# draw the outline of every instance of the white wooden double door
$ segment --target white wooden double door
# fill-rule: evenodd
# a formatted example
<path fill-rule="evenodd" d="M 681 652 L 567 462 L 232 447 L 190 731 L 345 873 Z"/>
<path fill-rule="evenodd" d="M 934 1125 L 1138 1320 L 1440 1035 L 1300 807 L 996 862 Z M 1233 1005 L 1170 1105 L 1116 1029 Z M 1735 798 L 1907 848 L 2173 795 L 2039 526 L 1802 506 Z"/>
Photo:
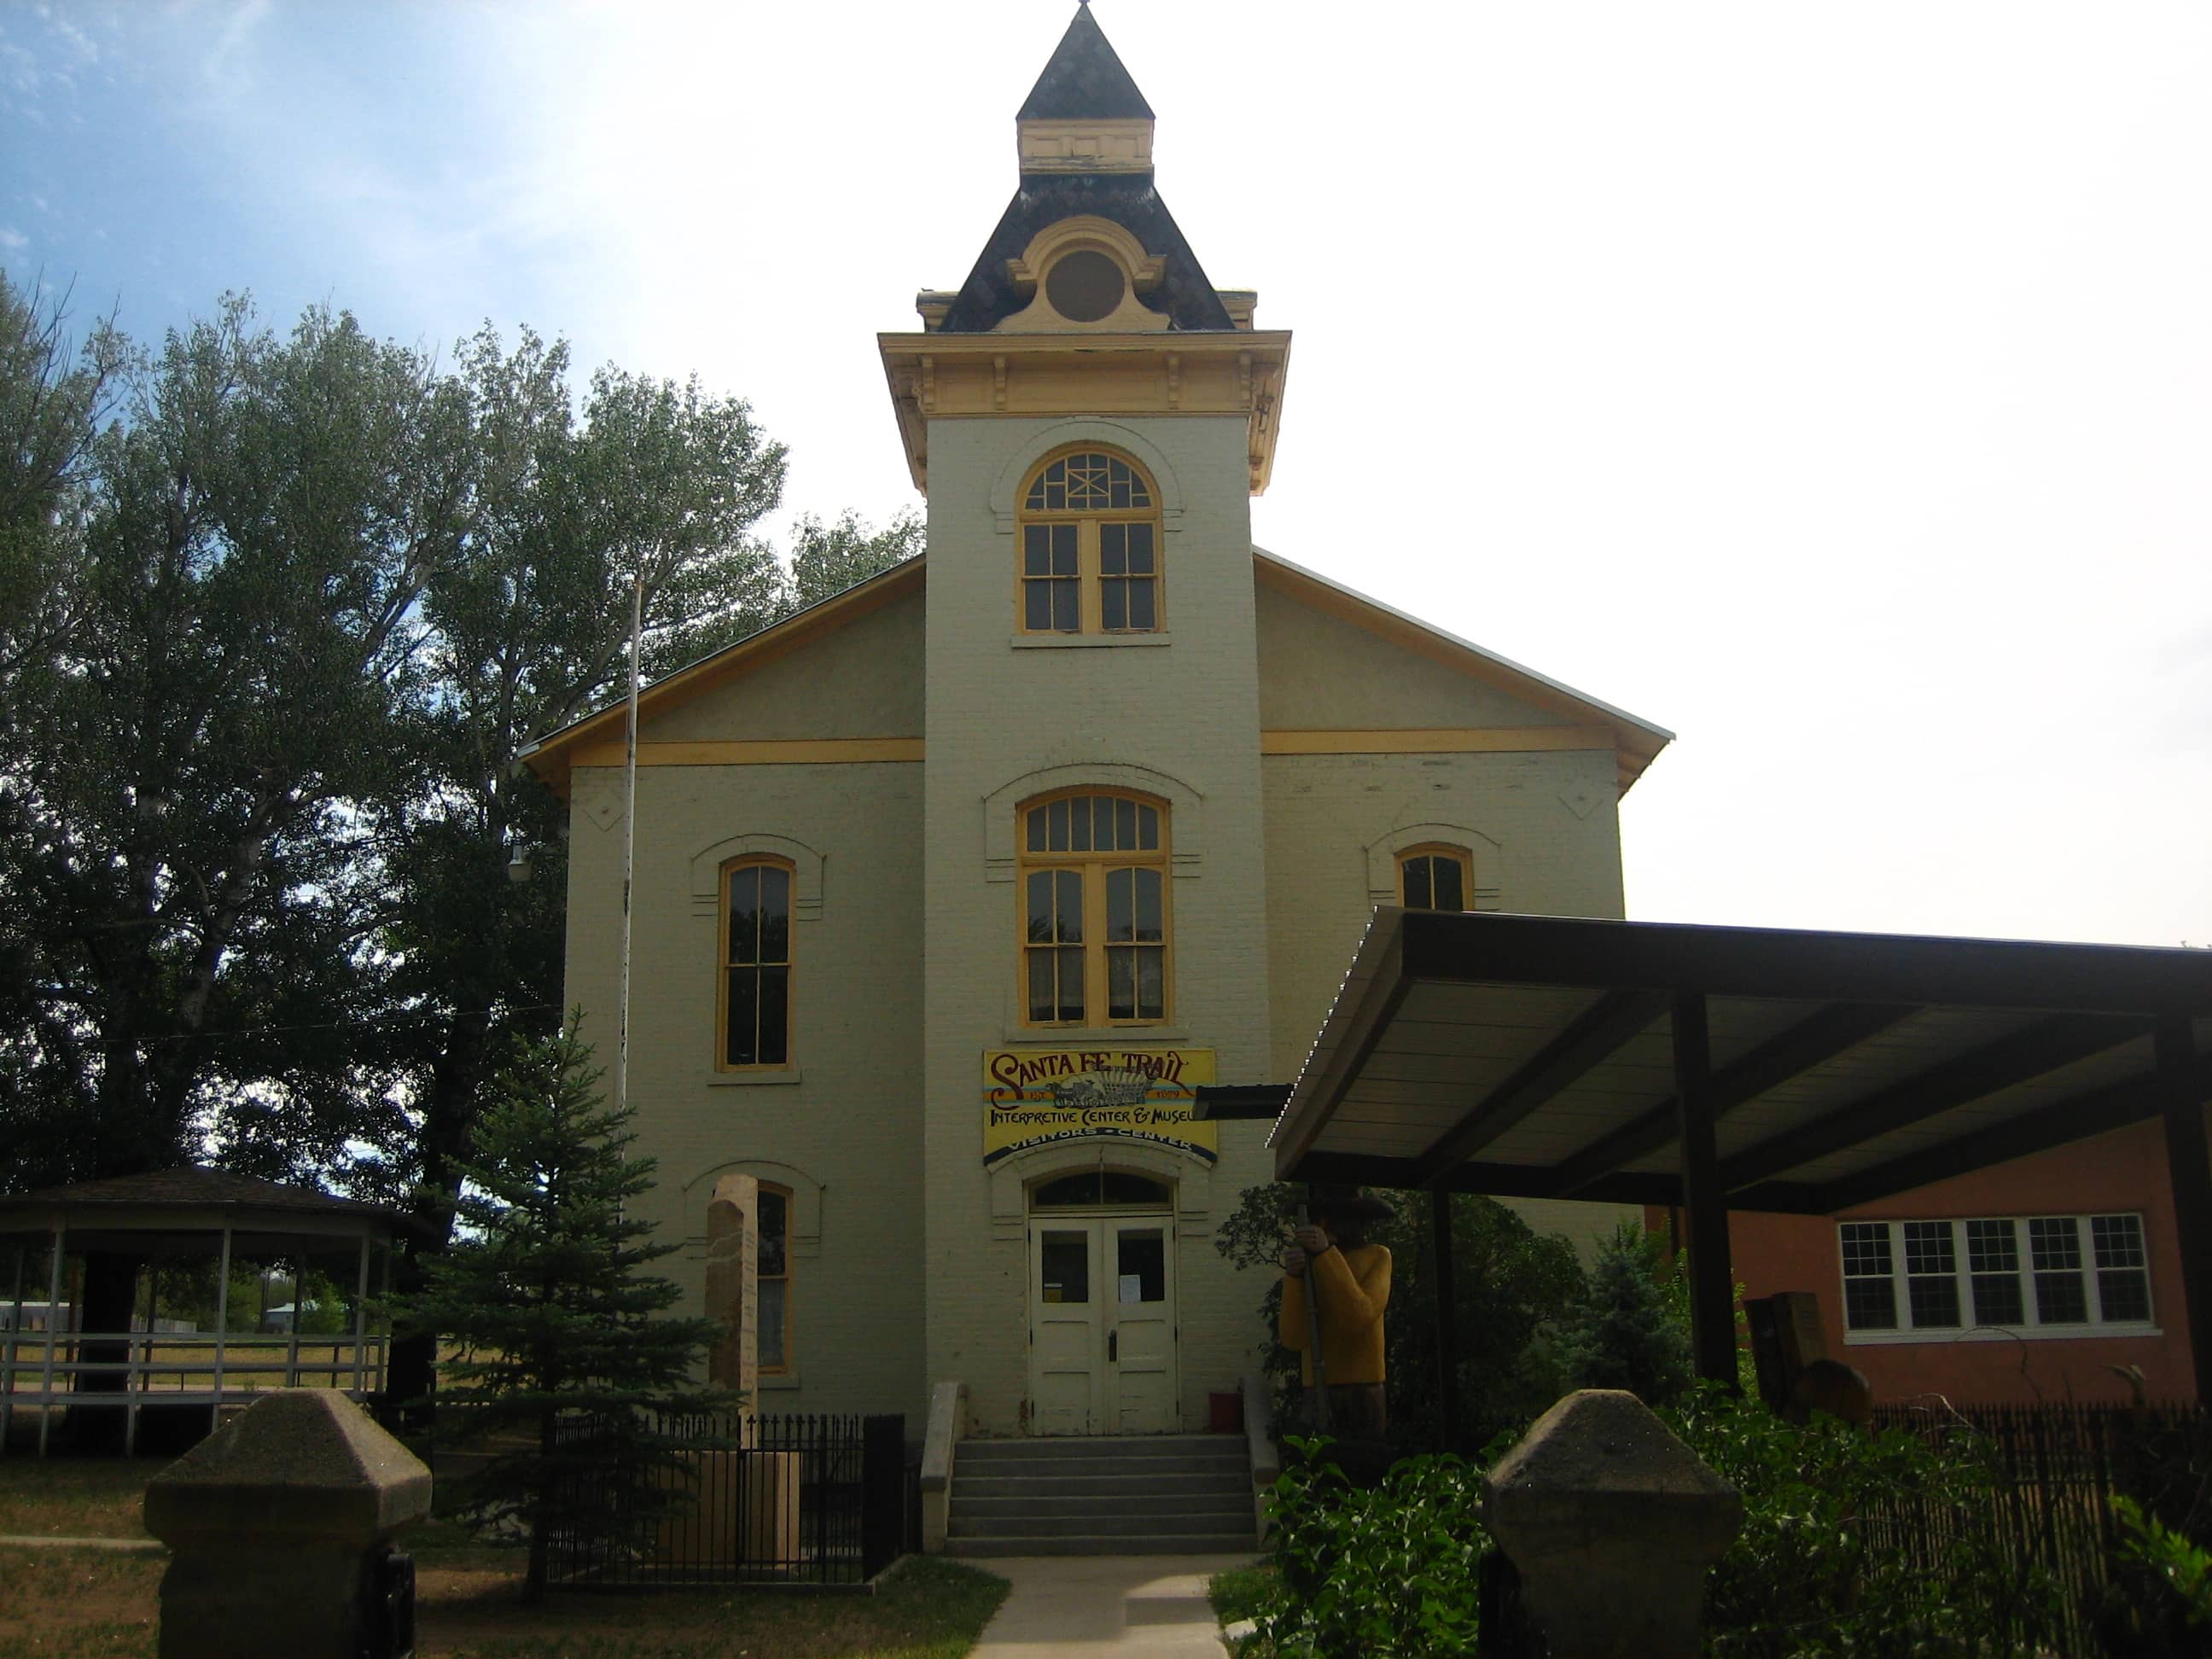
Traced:
<path fill-rule="evenodd" d="M 1050 1435 L 1169 1433 L 1179 1427 L 1173 1230 L 1170 1217 L 1157 1212 L 1140 1216 L 1032 1217 L 1030 1230 L 1030 1365 L 1032 1433 Z"/>

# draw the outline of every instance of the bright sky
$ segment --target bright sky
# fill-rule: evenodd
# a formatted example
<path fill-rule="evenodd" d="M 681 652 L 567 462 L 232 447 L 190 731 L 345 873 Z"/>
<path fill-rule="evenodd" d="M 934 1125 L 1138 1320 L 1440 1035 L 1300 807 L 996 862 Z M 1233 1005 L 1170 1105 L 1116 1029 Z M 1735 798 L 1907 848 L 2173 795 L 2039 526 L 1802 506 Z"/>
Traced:
<path fill-rule="evenodd" d="M 1099 0 L 1099 19 L 1159 116 L 1158 185 L 1216 285 L 1259 289 L 1259 324 L 1297 335 L 1273 486 L 1254 507 L 1261 544 L 1680 733 L 1623 805 L 1630 913 L 1641 918 L 2203 945 L 2212 933 L 2212 7 L 1912 1 L 1244 6 L 1202 0 Z M 0 3 L 0 260 L 149 336 L 246 288 L 277 323 L 326 298 L 380 334 L 444 349 L 483 319 L 568 336 L 578 355 L 744 395 L 793 454 L 789 507 L 882 518 L 912 502 L 872 335 L 915 327 L 914 291 L 962 281 L 1015 184 L 1012 116 L 1072 13 L 1063 0 L 787 5 Z"/>

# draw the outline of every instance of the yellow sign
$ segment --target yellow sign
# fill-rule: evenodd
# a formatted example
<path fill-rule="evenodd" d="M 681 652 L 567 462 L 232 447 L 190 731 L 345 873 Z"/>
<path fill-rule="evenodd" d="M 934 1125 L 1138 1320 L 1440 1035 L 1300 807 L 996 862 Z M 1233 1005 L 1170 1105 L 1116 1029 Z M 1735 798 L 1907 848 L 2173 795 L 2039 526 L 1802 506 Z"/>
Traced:
<path fill-rule="evenodd" d="M 1116 1138 L 1176 1144 L 1212 1162 L 1218 1148 L 1216 1124 L 1193 1120 L 1195 1088 L 1215 1081 L 1214 1050 L 1105 1048 L 986 1051 L 984 1055 L 985 1164 L 1033 1146 L 1079 1138 Z"/>

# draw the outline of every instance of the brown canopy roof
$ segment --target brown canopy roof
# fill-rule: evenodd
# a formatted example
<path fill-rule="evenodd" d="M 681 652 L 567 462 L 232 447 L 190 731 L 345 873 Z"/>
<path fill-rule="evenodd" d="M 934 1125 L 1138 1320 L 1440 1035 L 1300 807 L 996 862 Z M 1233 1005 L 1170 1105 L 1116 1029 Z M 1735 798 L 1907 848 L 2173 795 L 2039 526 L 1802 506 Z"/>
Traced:
<path fill-rule="evenodd" d="M 1734 1208 L 1826 1214 L 2150 1118 L 2163 1120 L 2193 1364 L 2201 1389 L 2212 1379 L 2212 1188 L 2203 1104 L 2212 1097 L 2212 951 L 1433 913 L 1378 909 L 1270 1139 L 1279 1179 L 1683 1206 L 1687 1227 L 1693 1350 L 1699 1375 L 1726 1382 L 1737 1366 L 1727 1212 Z"/>
<path fill-rule="evenodd" d="M 1672 1012 L 1683 996 L 1702 999 L 1710 1033 L 1711 1106 L 1719 1185 L 1730 1208 L 1826 1213 L 2160 1115 L 2153 1030 L 2160 1018 L 2194 1023 L 2191 1082 L 2199 1101 L 2212 1095 L 2212 951 L 1424 912 L 1378 910 L 1271 1137 L 1279 1178 L 1635 1202 L 1680 1202 Z"/>

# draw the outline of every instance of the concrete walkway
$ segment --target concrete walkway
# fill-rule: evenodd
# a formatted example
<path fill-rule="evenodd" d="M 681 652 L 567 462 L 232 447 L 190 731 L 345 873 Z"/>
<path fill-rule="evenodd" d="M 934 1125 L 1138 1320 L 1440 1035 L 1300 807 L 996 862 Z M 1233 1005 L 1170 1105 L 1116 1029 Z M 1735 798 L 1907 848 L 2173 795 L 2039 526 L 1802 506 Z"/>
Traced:
<path fill-rule="evenodd" d="M 1013 1589 L 973 1649 L 973 1659 L 1052 1659 L 1055 1656 L 1123 1659 L 1221 1659 L 1224 1651 L 1205 1588 L 1214 1573 L 1253 1564 L 1255 1556 L 1244 1554 L 999 1558 L 974 1560 L 971 1564 L 1010 1581 Z"/>

